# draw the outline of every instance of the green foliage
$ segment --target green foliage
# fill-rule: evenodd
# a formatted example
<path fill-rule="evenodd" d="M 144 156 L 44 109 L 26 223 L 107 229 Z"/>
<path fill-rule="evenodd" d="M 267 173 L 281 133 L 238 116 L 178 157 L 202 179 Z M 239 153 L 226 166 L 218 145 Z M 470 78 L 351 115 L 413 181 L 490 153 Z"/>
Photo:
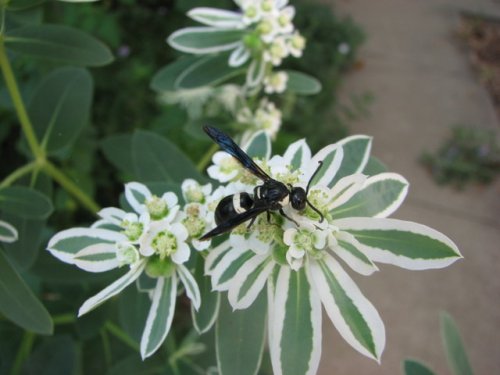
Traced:
<path fill-rule="evenodd" d="M 463 189 L 468 184 L 475 182 L 485 184 L 492 182 L 496 176 L 500 173 L 500 146 L 494 132 L 480 129 L 461 126 L 457 126 L 452 129 L 451 138 L 444 142 L 444 144 L 433 154 L 427 152 L 422 156 L 421 161 L 430 171 L 435 180 L 439 184 L 449 184 L 459 189 Z"/>

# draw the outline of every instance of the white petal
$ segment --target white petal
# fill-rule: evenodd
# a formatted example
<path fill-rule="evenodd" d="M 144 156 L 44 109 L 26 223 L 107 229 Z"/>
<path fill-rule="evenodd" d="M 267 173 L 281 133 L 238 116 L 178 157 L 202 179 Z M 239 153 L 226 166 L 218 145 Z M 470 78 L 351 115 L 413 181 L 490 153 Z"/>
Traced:
<path fill-rule="evenodd" d="M 180 265 L 184 263 L 189 259 L 190 255 L 190 249 L 189 247 L 186 243 L 182 242 L 178 243 L 176 252 L 171 255 L 172 261 L 179 265 Z"/>
<path fill-rule="evenodd" d="M 136 182 L 130 182 L 125 185 L 125 196 L 127 201 L 130 205 L 137 213 L 141 214 L 146 210 L 145 203 L 148 199 L 150 199 L 152 195 L 148 188 L 144 185 L 140 183 Z"/>
<path fill-rule="evenodd" d="M 126 214 L 126 212 L 118 208 L 113 207 L 109 207 L 107 208 L 101 209 L 97 214 L 103 219 L 108 221 L 109 222 L 118 226 L 120 226 Z"/>
<path fill-rule="evenodd" d="M 290 228 L 284 231 L 283 240 L 286 245 L 291 246 L 293 243 L 294 237 L 297 232 L 297 229 L 295 228 Z"/>
<path fill-rule="evenodd" d="M 111 284 L 100 292 L 87 300 L 79 309 L 78 316 L 85 314 L 119 293 L 138 278 L 144 269 L 146 262 L 142 260 L 142 262 L 131 268 L 130 271 Z"/>

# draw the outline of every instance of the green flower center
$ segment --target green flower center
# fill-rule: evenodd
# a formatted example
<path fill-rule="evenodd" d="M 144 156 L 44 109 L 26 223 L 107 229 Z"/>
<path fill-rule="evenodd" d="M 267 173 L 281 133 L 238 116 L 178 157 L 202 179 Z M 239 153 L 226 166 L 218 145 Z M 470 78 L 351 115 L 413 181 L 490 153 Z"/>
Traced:
<path fill-rule="evenodd" d="M 314 249 L 315 238 L 314 233 L 308 230 L 300 229 L 295 235 L 293 241 L 294 245 L 299 249 L 309 252 L 313 251 Z"/>
<path fill-rule="evenodd" d="M 161 259 L 159 256 L 155 256 L 150 257 L 146 266 L 145 271 L 148 276 L 153 278 L 162 277 L 170 277 L 175 271 L 175 266 L 169 258 L 165 259 Z"/>
<path fill-rule="evenodd" d="M 139 259 L 139 254 L 137 250 L 133 245 L 125 243 L 120 243 L 116 244 L 116 254 L 118 261 L 120 267 L 127 265 L 136 263 Z"/>
<path fill-rule="evenodd" d="M 168 214 L 169 211 L 168 206 L 166 201 L 160 198 L 155 195 L 154 195 L 146 202 L 146 206 L 148 211 L 150 215 L 153 220 L 158 220 L 164 217 Z"/>
<path fill-rule="evenodd" d="M 287 26 L 290 22 L 291 21 L 289 16 L 283 14 L 278 17 L 278 22 L 281 27 L 283 27 Z"/>
<path fill-rule="evenodd" d="M 329 196 L 324 191 L 318 190 L 314 190 L 309 192 L 308 199 L 310 203 L 326 216 L 325 212 L 328 212 L 326 208 L 329 202 Z M 308 205 L 307 205 L 305 210 L 304 210 L 303 214 L 308 217 L 315 220 L 320 220 L 320 215 L 315 211 Z"/>
<path fill-rule="evenodd" d="M 152 247 L 159 256 L 161 260 L 165 259 L 173 254 L 177 251 L 177 240 L 174 234 L 166 230 L 161 232 L 160 232 L 155 236 L 151 242 Z"/>
<path fill-rule="evenodd" d="M 270 53 L 272 57 L 276 58 L 280 58 L 286 55 L 286 51 L 281 43 L 272 43 L 270 47 Z"/>
<path fill-rule="evenodd" d="M 188 190 L 187 190 L 185 194 L 186 195 L 186 199 L 188 202 L 192 202 L 203 203 L 205 199 L 203 192 L 198 188 L 192 188 Z"/>
<path fill-rule="evenodd" d="M 186 227 L 191 238 L 198 238 L 204 233 L 206 225 L 204 220 L 200 217 L 200 211 L 198 206 L 194 205 L 189 205 L 186 210 L 187 217 L 182 220 L 182 224 Z"/>
<path fill-rule="evenodd" d="M 257 9 L 255 5 L 251 5 L 246 9 L 244 14 L 245 14 L 246 17 L 251 19 L 257 16 Z"/>
<path fill-rule="evenodd" d="M 262 215 L 258 220 L 256 226 L 257 234 L 257 238 L 261 241 L 265 243 L 270 243 L 282 237 L 283 233 L 282 227 L 275 222 L 280 219 L 276 215 L 272 215 L 271 219 L 271 223 L 268 222 L 266 215 Z"/>
<path fill-rule="evenodd" d="M 271 0 L 263 0 L 261 4 L 261 8 L 264 12 L 268 12 L 272 10 L 273 8 L 273 1 Z"/>
<path fill-rule="evenodd" d="M 267 20 L 263 20 L 265 21 L 261 21 L 257 27 L 257 30 L 260 34 L 265 35 L 266 35 L 272 32 L 273 28 L 273 26 L 271 22 Z"/>
<path fill-rule="evenodd" d="M 122 221 L 121 226 L 123 229 L 122 233 L 127 236 L 127 237 L 130 241 L 134 241 L 138 240 L 142 233 L 144 228 L 142 223 L 138 222 L 132 222 L 126 220 Z"/>
<path fill-rule="evenodd" d="M 235 159 L 231 157 L 229 157 L 224 159 L 223 159 L 220 164 L 220 169 L 223 174 L 229 174 L 235 170 L 238 166 L 238 165 Z"/>
<path fill-rule="evenodd" d="M 291 39 L 291 44 L 294 48 L 299 50 L 303 50 L 305 46 L 305 38 L 300 35 L 294 35 Z"/>
<path fill-rule="evenodd" d="M 259 36 L 254 33 L 246 35 L 243 39 L 243 42 L 247 49 L 251 51 L 255 54 L 262 50 L 263 45 L 261 40 Z"/>

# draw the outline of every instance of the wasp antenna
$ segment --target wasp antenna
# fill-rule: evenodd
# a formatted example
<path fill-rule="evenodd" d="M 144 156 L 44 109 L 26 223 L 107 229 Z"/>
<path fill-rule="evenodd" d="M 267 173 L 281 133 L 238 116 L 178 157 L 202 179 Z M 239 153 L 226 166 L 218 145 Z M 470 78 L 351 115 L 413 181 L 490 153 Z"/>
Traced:
<path fill-rule="evenodd" d="M 308 182 L 306 190 L 306 195 L 308 194 L 311 183 L 314 178 L 317 174 L 321 168 L 323 164 L 323 161 L 319 161 L 318 163 L 319 165 L 313 174 Z M 313 207 L 308 201 L 307 203 L 312 207 Z"/>
<path fill-rule="evenodd" d="M 317 213 L 319 214 L 321 218 L 320 219 L 319 221 L 320 223 L 323 222 L 324 218 L 324 215 L 313 205 L 306 199 L 307 204 Z"/>

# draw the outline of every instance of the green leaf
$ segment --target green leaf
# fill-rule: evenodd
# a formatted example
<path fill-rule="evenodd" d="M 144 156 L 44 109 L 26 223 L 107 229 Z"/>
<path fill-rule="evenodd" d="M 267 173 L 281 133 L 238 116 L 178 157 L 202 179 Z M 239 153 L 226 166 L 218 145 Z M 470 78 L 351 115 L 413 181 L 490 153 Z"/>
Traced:
<path fill-rule="evenodd" d="M 135 288 L 128 288 L 119 295 L 119 305 L 118 309 L 120 325 L 131 338 L 139 344 L 144 327 L 144 323 L 146 320 L 151 305 L 151 301 L 147 293 L 141 293 Z"/>
<path fill-rule="evenodd" d="M 53 333 L 53 324 L 50 316 L 46 309 L 34 295 L 30 288 L 24 282 L 14 269 L 9 263 L 4 254 L 0 250 L 0 312 L 13 322 L 26 330 L 41 334 L 48 335 Z"/>
<path fill-rule="evenodd" d="M 346 202 L 339 206 L 334 208 L 331 212 L 333 218 L 336 219 L 348 217 L 387 217 L 397 209 L 403 201 L 406 196 L 408 189 L 408 182 L 399 175 L 392 173 L 383 173 L 367 179 L 363 187 Z"/>
<path fill-rule="evenodd" d="M 2 211 L 19 217 L 31 219 L 45 219 L 51 214 L 53 209 L 51 201 L 43 194 L 31 188 L 19 186 L 13 186 L 0 189 L 0 210 Z"/>
<path fill-rule="evenodd" d="M 393 264 L 403 268 L 415 270 L 446 267 L 462 257 L 456 245 L 445 235 L 429 227 L 417 223 L 395 219 L 381 218 L 361 218 L 348 218 L 335 220 L 335 224 L 341 230 L 351 233 L 361 243 L 361 249 L 372 261 Z"/>
<path fill-rule="evenodd" d="M 208 56 L 194 62 L 178 76 L 175 82 L 175 89 L 193 89 L 206 86 L 215 86 L 236 76 L 244 72 L 244 69 L 234 69 L 229 67 L 227 63 L 228 58 L 227 54 L 217 54 L 219 55 Z"/>
<path fill-rule="evenodd" d="M 405 375 L 434 375 L 436 374 L 427 367 L 427 366 L 420 362 L 415 360 L 408 360 L 408 359 L 404 361 L 404 367 Z"/>
<path fill-rule="evenodd" d="M 78 356 L 76 342 L 68 335 L 62 335 L 48 338 L 39 346 L 35 350 L 23 368 L 23 374 L 52 375 L 62 375 L 75 374 L 77 366 L 77 360 Z"/>
<path fill-rule="evenodd" d="M 268 160 L 271 155 L 271 142 L 269 136 L 263 130 L 258 132 L 254 133 L 244 146 L 243 148 L 248 155 L 253 158 L 260 158 L 264 160 Z"/>
<path fill-rule="evenodd" d="M 194 326 L 198 333 L 202 334 L 210 330 L 215 322 L 219 312 L 220 300 L 220 293 L 213 291 L 211 286 L 210 277 L 204 275 L 204 263 L 202 257 L 197 257 L 196 266 L 194 276 L 200 289 L 201 297 L 201 305 L 197 312 L 192 306 L 191 310 L 191 314 Z"/>
<path fill-rule="evenodd" d="M 388 170 L 387 166 L 384 164 L 377 158 L 371 155 L 362 173 L 368 176 L 371 176 L 382 173 L 387 172 Z"/>
<path fill-rule="evenodd" d="M 92 36 L 79 30 L 65 26 L 57 25 L 42 24 L 40 25 L 32 25 L 12 30 L 5 36 L 5 43 L 7 48 L 30 57 L 39 58 L 60 63 L 77 65 L 78 66 L 102 66 L 108 64 L 114 60 L 111 52 L 107 46 Z"/>
<path fill-rule="evenodd" d="M 331 187 L 342 178 L 349 175 L 363 171 L 369 158 L 371 147 L 372 137 L 361 135 L 355 135 L 346 138 L 337 143 L 342 146 L 344 155 L 339 169 L 334 179 L 330 182 L 329 186 Z"/>
<path fill-rule="evenodd" d="M 191 56 L 183 57 L 165 66 L 158 71 L 153 78 L 151 82 L 151 88 L 158 92 L 170 91 L 174 91 L 178 88 L 176 84 L 177 79 L 189 68 L 194 65 L 198 62 L 203 60 L 205 57 Z"/>
<path fill-rule="evenodd" d="M 204 180 L 190 160 L 171 142 L 153 133 L 139 130 L 135 132 L 132 141 L 132 157 L 134 165 L 135 173 L 140 181 L 181 182 L 185 179 L 189 178 L 193 178 L 201 182 Z"/>
<path fill-rule="evenodd" d="M 41 145 L 50 155 L 74 143 L 89 120 L 93 88 L 92 76 L 85 69 L 79 68 L 65 67 L 53 71 L 44 78 L 34 93 L 28 108 L 29 115 L 33 122 L 38 139 L 40 139 Z"/>
<path fill-rule="evenodd" d="M 208 54 L 231 50 L 235 48 L 240 44 L 243 37 L 247 31 L 243 30 L 220 29 L 211 27 L 190 27 L 178 30 L 168 37 L 168 42 L 171 47 L 184 52 L 196 54 Z"/>
<path fill-rule="evenodd" d="M 297 271 L 292 271 L 288 266 L 280 267 L 272 303 L 269 310 L 270 348 L 271 360 L 275 369 L 280 369 L 279 373 L 286 375 L 298 375 L 315 374 L 318 368 L 321 351 L 321 305 L 318 295 L 312 290 L 303 267 Z"/>
<path fill-rule="evenodd" d="M 41 220 L 21 218 L 14 215 L 10 214 L 3 217 L 17 229 L 19 237 L 17 241 L 3 245 L 10 259 L 14 262 L 16 266 L 22 269 L 27 269 L 31 267 L 39 253 L 42 236 L 45 225 L 45 221 Z"/>
<path fill-rule="evenodd" d="M 233 311 L 226 298 L 222 298 L 220 310 L 216 325 L 216 346 L 218 367 L 221 375 L 252 375 L 256 374 L 260 366 L 263 352 L 265 339 L 266 315 L 266 294 L 263 290 L 249 309 Z"/>
<path fill-rule="evenodd" d="M 15 11 L 17 12 L 23 10 L 24 10 L 38 6 L 43 4 L 47 1 L 45 0 L 10 0 L 7 5 L 7 10 L 11 11 Z"/>
<path fill-rule="evenodd" d="M 455 375 L 473 375 L 473 371 L 470 364 L 465 348 L 464 344 L 456 324 L 452 317 L 446 313 L 441 313 L 441 331 L 446 351 L 449 364 L 452 370 Z"/>
<path fill-rule="evenodd" d="M 307 74 L 301 72 L 290 70 L 285 71 L 288 75 L 287 90 L 294 92 L 301 95 L 312 95 L 316 94 L 320 92 L 322 88 L 321 83 L 315 78 Z"/>
<path fill-rule="evenodd" d="M 132 144 L 132 135 L 128 134 L 117 134 L 104 138 L 100 143 L 100 148 L 108 161 L 120 170 L 128 174 L 133 175 L 134 171 L 133 166 L 131 150 Z"/>

